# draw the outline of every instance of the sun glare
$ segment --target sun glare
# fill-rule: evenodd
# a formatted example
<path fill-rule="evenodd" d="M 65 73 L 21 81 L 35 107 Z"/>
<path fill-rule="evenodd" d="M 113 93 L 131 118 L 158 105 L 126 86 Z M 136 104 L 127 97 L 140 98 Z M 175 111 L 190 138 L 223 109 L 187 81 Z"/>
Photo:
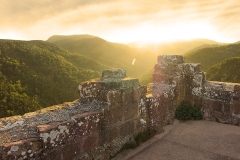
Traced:
<path fill-rule="evenodd" d="M 110 37 L 112 36 L 108 37 L 108 38 L 114 41 L 124 41 L 124 43 L 137 42 L 138 42 L 140 46 L 144 46 L 145 44 L 154 43 L 165 43 L 175 41 L 184 40 L 188 40 L 201 38 L 205 38 L 213 40 L 217 40 L 217 35 L 218 35 L 214 29 L 211 25 L 205 22 L 201 21 L 194 21 L 190 22 L 185 22 L 175 23 L 164 25 L 156 25 L 148 23 L 143 24 L 130 28 L 123 30 L 117 34 L 119 36 Z M 111 35 L 116 35 L 116 32 L 113 34 Z"/>
<path fill-rule="evenodd" d="M 7 30 L 9 31 L 6 31 L 0 32 L 0 39 L 11 39 L 24 40 L 25 38 L 23 35 L 17 32 L 11 31 Z"/>
<path fill-rule="evenodd" d="M 136 60 L 136 58 L 134 58 L 132 62 L 132 64 L 133 66 Z"/>

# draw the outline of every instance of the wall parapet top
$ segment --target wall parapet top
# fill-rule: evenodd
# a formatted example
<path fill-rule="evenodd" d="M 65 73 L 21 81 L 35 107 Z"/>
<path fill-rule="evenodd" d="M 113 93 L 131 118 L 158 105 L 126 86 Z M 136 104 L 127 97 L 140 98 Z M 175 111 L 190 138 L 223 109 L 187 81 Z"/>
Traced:
<path fill-rule="evenodd" d="M 181 55 L 159 55 L 158 58 L 157 63 L 160 64 L 170 63 L 175 64 L 179 64 L 184 63 L 184 57 Z"/>
<path fill-rule="evenodd" d="M 122 69 L 119 69 L 113 68 L 111 69 L 107 69 L 103 70 L 102 75 L 102 79 L 113 78 L 125 78 L 126 76 L 126 70 Z"/>

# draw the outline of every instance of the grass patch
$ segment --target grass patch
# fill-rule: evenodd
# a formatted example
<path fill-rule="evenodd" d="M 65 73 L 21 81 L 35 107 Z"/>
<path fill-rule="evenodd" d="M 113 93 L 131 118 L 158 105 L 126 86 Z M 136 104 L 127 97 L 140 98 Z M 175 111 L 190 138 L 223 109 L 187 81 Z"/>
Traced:
<path fill-rule="evenodd" d="M 133 149 L 137 147 L 136 143 L 132 142 L 128 142 L 126 143 L 121 147 L 121 151 L 128 149 Z"/>
<path fill-rule="evenodd" d="M 137 134 L 134 138 L 135 141 L 138 147 L 141 143 L 148 141 L 147 140 L 153 137 L 157 132 L 156 130 L 152 129 L 148 129 L 144 131 Z"/>

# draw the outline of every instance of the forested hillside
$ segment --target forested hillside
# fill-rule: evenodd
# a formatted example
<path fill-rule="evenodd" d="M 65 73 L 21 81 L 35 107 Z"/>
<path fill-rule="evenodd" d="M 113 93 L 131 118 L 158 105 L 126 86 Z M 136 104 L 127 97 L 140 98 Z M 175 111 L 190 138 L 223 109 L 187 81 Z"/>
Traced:
<path fill-rule="evenodd" d="M 0 113 L 0 117 L 22 114 L 41 108 L 69 101 L 72 101 L 78 98 L 77 87 L 80 82 L 88 80 L 88 79 L 100 77 L 102 69 L 107 67 L 81 55 L 69 52 L 50 43 L 42 41 L 26 41 L 4 40 L 0 40 Z"/>
<path fill-rule="evenodd" d="M 148 83 L 152 83 L 152 76 L 154 72 L 154 68 L 153 68 L 146 73 L 140 77 L 140 83 L 144 85 L 147 85 Z"/>
<path fill-rule="evenodd" d="M 61 36 L 57 36 L 57 35 L 49 38 L 47 41 L 55 44 L 68 50 L 90 58 L 102 64 L 104 64 L 112 68 L 122 68 L 126 70 L 128 76 L 133 77 L 139 78 L 140 77 L 154 67 L 156 60 L 157 55 L 151 52 L 147 52 L 144 50 L 133 48 L 126 45 L 116 43 L 112 43 L 98 37 L 93 36 L 89 35 L 83 35 Z"/>
<path fill-rule="evenodd" d="M 232 82 L 236 83 L 240 83 L 240 74 L 239 70 L 240 66 L 240 57 L 236 58 L 231 58 L 223 61 L 211 67 L 206 71 L 207 73 L 207 80 L 215 81 Z"/>
<path fill-rule="evenodd" d="M 193 63 L 201 63 L 202 65 L 202 69 L 205 71 L 210 67 L 224 60 L 235 57 L 240 57 L 240 46 L 239 42 L 238 44 L 234 43 L 236 44 L 231 44 L 218 47 L 203 48 L 201 49 L 195 50 L 186 54 L 185 53 L 186 62 Z"/>

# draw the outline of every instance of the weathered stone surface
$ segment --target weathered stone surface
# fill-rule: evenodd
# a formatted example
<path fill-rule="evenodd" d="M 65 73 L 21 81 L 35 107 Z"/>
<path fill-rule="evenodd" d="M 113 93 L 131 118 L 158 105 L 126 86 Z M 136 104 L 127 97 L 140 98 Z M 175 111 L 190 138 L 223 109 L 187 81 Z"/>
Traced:
<path fill-rule="evenodd" d="M 0 157 L 0 158 L 4 160 L 7 159 L 13 159 L 11 160 L 18 159 L 40 159 L 40 157 L 42 153 L 43 148 L 43 144 L 41 140 L 40 139 L 32 138 L 31 139 L 27 139 L 15 142 L 7 143 L 2 146 L 2 157 Z"/>
<path fill-rule="evenodd" d="M 134 133 L 134 121 L 132 120 L 128 121 L 126 121 L 122 126 L 121 124 L 120 131 L 120 135 L 122 136 L 126 136 L 131 134 Z"/>
<path fill-rule="evenodd" d="M 163 124 L 170 119 L 172 119 L 168 117 L 173 117 L 175 110 L 179 103 L 183 100 L 187 101 L 194 105 L 200 107 L 204 114 L 204 119 L 219 121 L 218 122 L 235 124 L 239 121 L 240 117 L 239 113 L 240 107 L 239 103 L 240 99 L 240 84 L 217 82 L 212 82 L 206 81 L 205 73 L 201 72 L 201 64 L 184 63 L 183 57 L 179 55 L 164 55 L 158 57 L 158 62 L 154 68 L 153 80 L 153 84 L 151 85 L 152 95 L 155 99 L 150 105 L 150 117 L 159 123 Z M 161 105 L 163 114 L 164 113 L 162 122 L 158 116 L 160 114 L 157 110 Z M 154 110 L 156 114 L 151 114 L 153 112 L 151 110 L 155 105 L 159 105 Z"/>
<path fill-rule="evenodd" d="M 184 63 L 184 59 L 183 56 L 179 55 L 162 55 L 158 56 L 158 64 L 164 64 L 169 63 L 169 64 L 173 63 L 178 64 Z"/>
<path fill-rule="evenodd" d="M 201 73 L 201 64 L 197 63 L 184 63 L 184 67 L 183 65 L 184 69 L 184 74 L 189 75 L 194 75 L 200 73 Z"/>
<path fill-rule="evenodd" d="M 125 78 L 126 76 L 126 71 L 123 69 L 105 69 L 104 71 L 103 69 L 102 76 L 103 79 L 112 78 Z"/>
<path fill-rule="evenodd" d="M 112 142 L 113 140 L 119 138 L 120 136 L 120 131 L 118 130 L 120 130 L 119 126 L 120 128 L 119 124 L 114 126 L 108 127 L 106 126 L 105 130 L 104 131 L 104 141 L 108 143 Z"/>
<path fill-rule="evenodd" d="M 99 79 L 94 79 L 96 80 L 93 80 L 81 83 L 78 87 L 79 94 L 81 98 L 86 99 L 100 99 L 102 98 L 102 94 L 104 94 L 104 83 L 99 82 Z"/>

